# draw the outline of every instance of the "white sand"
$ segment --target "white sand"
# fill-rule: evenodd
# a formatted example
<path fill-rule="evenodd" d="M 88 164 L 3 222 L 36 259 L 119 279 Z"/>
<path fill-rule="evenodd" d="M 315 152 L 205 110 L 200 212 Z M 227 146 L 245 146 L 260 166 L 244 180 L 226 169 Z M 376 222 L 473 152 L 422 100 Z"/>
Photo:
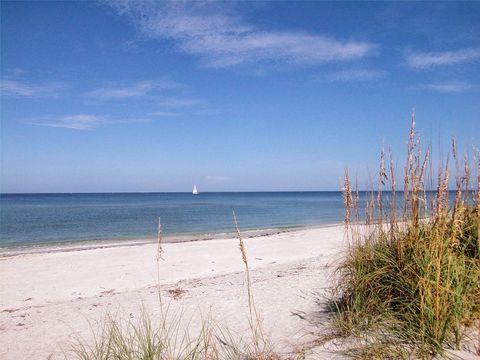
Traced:
<path fill-rule="evenodd" d="M 156 244 L 139 245 L 77 251 L 19 255 L 0 259 L 0 359 L 28 359 L 63 358 L 62 349 L 68 349 L 75 335 L 88 340 L 92 338 L 92 330 L 109 314 L 118 314 L 135 322 L 139 318 L 142 306 L 153 319 L 159 319 L 159 306 L 157 289 Z M 331 275 L 345 248 L 344 230 L 341 226 L 294 231 L 245 239 L 250 264 L 255 302 L 263 320 L 264 329 L 280 352 L 289 352 L 301 348 L 313 348 L 307 352 L 307 359 L 344 359 L 335 342 L 314 348 L 318 333 L 325 332 L 326 316 L 324 312 L 325 298 L 332 284 Z M 183 323 L 190 321 L 190 330 L 197 331 L 203 317 L 210 316 L 230 329 L 233 334 L 248 335 L 248 311 L 244 272 L 237 240 L 231 238 L 194 242 L 164 244 L 164 260 L 161 264 L 161 285 L 164 302 L 169 304 L 171 313 L 183 311 Z M 462 359 L 480 359 L 471 352 L 457 351 L 450 353 Z M 168 290 L 180 289 L 178 298 Z"/>
<path fill-rule="evenodd" d="M 29 254 L 0 259 L 0 359 L 40 359 L 52 354 L 56 357 L 62 356 L 61 349 L 67 348 L 73 334 L 79 334 L 87 339 L 91 337 L 90 325 L 104 318 L 106 313 L 118 313 L 130 318 L 138 318 L 141 305 L 154 317 L 158 312 L 156 252 L 156 244 L 64 252 Z M 330 286 L 329 272 L 342 249 L 344 234 L 343 226 L 335 226 L 294 231 L 246 239 L 246 246 L 252 273 L 255 301 L 263 318 L 265 330 L 282 350 L 286 351 L 305 344 L 313 338 L 306 334 L 317 326 L 311 323 L 321 321 L 321 308 L 316 298 Z M 197 322 L 200 315 L 210 315 L 236 332 L 246 331 L 248 309 L 242 262 L 236 238 L 164 244 L 164 260 L 161 264 L 161 288 L 172 309 L 182 309 L 185 317 Z M 177 287 L 185 291 L 179 299 L 174 299 L 168 291 Z"/>

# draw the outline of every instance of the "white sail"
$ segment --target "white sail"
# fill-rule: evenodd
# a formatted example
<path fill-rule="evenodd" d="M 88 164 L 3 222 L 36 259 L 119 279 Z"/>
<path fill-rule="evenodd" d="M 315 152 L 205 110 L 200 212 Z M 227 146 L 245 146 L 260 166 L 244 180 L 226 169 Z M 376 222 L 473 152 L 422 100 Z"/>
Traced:
<path fill-rule="evenodd" d="M 199 193 L 197 189 L 196 185 L 193 186 L 192 194 L 194 195 L 198 195 Z"/>

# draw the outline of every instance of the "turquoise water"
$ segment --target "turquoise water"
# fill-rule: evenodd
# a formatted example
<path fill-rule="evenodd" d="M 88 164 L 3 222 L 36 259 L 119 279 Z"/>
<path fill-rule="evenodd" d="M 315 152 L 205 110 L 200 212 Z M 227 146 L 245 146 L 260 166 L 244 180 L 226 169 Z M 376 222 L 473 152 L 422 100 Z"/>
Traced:
<path fill-rule="evenodd" d="M 66 194 L 0 194 L 0 247 L 30 246 L 84 241 L 112 240 L 155 239 L 157 218 L 161 216 L 164 235 L 204 235 L 228 232 L 233 231 L 232 210 L 235 210 L 242 230 L 273 229 L 300 226 L 338 223 L 342 221 L 343 211 L 342 196 L 340 192 L 274 192 L 256 193 L 203 193 L 197 196 L 187 193 L 160 193 Z"/>

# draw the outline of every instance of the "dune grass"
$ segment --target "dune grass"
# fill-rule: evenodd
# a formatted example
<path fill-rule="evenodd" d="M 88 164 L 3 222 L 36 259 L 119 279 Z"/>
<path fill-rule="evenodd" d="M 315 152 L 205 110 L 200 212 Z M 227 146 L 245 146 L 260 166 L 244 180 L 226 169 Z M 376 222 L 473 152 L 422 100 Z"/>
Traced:
<path fill-rule="evenodd" d="M 93 341 L 76 340 L 65 354 L 67 359 L 90 360 L 197 360 L 276 360 L 280 358 L 270 349 L 264 346 L 260 352 L 258 347 L 259 341 L 244 340 L 210 319 L 203 319 L 199 330 L 195 334 L 188 325 L 182 328 L 182 313 L 170 313 L 165 309 L 164 318 L 160 320 L 161 324 L 155 324 L 150 315 L 143 311 L 139 320 L 135 322 L 117 317 L 110 316 L 103 322 L 103 326 L 95 332 Z"/>
<path fill-rule="evenodd" d="M 360 358 L 429 358 L 442 355 L 447 348 L 458 349 L 468 336 L 476 333 L 475 329 L 480 325 L 480 198 L 478 187 L 480 181 L 478 152 L 476 156 L 477 172 L 475 181 L 471 180 L 469 157 L 460 160 L 457 155 L 456 145 L 453 141 L 451 153 L 456 167 L 455 194 L 451 203 L 448 190 L 450 173 L 449 161 L 439 168 L 436 183 L 436 188 L 433 192 L 427 191 L 426 183 L 435 183 L 427 174 L 431 166 L 429 150 L 423 151 L 415 129 L 415 122 L 412 116 L 404 178 L 403 192 L 398 192 L 395 181 L 395 166 L 390 154 L 389 166 L 385 166 L 385 154 L 381 152 L 377 189 L 368 196 L 365 214 L 361 214 L 358 191 L 352 188 L 348 172 L 345 173 L 344 197 L 346 211 L 345 222 L 349 238 L 349 246 L 346 256 L 337 270 L 338 282 L 335 292 L 334 311 L 333 319 L 336 336 L 355 338 L 358 346 L 350 354 Z M 389 188 L 388 199 L 384 191 Z"/>

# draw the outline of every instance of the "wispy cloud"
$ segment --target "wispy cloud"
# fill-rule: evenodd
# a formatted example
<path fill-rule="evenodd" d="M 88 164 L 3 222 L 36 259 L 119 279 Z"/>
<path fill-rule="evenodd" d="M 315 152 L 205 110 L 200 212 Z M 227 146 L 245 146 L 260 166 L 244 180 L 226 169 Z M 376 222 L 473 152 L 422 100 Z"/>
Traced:
<path fill-rule="evenodd" d="M 146 81 L 138 82 L 128 85 L 123 85 L 113 84 L 90 91 L 85 95 L 89 98 L 94 99 L 111 100 L 115 99 L 136 98 L 144 96 L 154 91 L 176 88 L 180 87 L 181 85 L 175 82 L 168 80 L 163 80 L 159 81 Z"/>
<path fill-rule="evenodd" d="M 386 71 L 381 70 L 367 69 L 349 69 L 333 72 L 320 77 L 325 79 L 329 81 L 338 81 L 342 82 L 357 81 L 363 82 L 377 80 L 384 77 L 386 75 Z"/>
<path fill-rule="evenodd" d="M 60 97 L 60 91 L 65 88 L 65 84 L 61 83 L 34 83 L 25 81 L 21 81 L 8 79 L 2 79 L 0 85 L 0 91 L 3 96 L 31 97 Z"/>
<path fill-rule="evenodd" d="M 64 128 L 74 130 L 92 130 L 107 125 L 126 123 L 131 123 L 148 122 L 152 120 L 148 118 L 141 118 L 131 117 L 115 119 L 110 117 L 86 114 L 76 114 L 74 115 L 68 115 L 57 117 L 39 119 L 38 121 L 31 121 L 30 124 L 40 126 L 56 128 Z"/>
<path fill-rule="evenodd" d="M 438 66 L 452 65 L 472 62 L 480 60 L 480 48 L 466 48 L 461 50 L 442 52 L 412 52 L 406 55 L 406 61 L 409 66 L 419 69 L 423 69 Z"/>
<path fill-rule="evenodd" d="M 58 128 L 65 128 L 75 130 L 90 130 L 109 123 L 111 122 L 105 118 L 101 116 L 90 115 L 84 114 L 78 114 L 76 115 L 70 115 L 52 119 L 44 119 L 37 122 L 31 122 L 31 124 L 41 126 L 51 127 Z"/>
<path fill-rule="evenodd" d="M 431 90 L 442 93 L 460 93 L 468 91 L 473 89 L 473 86 L 469 84 L 458 82 L 451 82 L 449 83 L 441 83 L 429 84 L 425 85 L 425 87 Z"/>
<path fill-rule="evenodd" d="M 121 15 L 127 16 L 141 31 L 148 38 L 174 41 L 178 48 L 185 53 L 199 56 L 206 66 L 222 68 L 257 62 L 268 62 L 292 64 L 314 65 L 329 62 L 342 61 L 361 58 L 373 54 L 377 46 L 369 42 L 349 40 L 339 40 L 328 36 L 300 31 L 282 31 L 264 30 L 246 22 L 223 3 L 207 2 L 172 2 L 116 1 L 110 3 L 117 11 Z"/>

